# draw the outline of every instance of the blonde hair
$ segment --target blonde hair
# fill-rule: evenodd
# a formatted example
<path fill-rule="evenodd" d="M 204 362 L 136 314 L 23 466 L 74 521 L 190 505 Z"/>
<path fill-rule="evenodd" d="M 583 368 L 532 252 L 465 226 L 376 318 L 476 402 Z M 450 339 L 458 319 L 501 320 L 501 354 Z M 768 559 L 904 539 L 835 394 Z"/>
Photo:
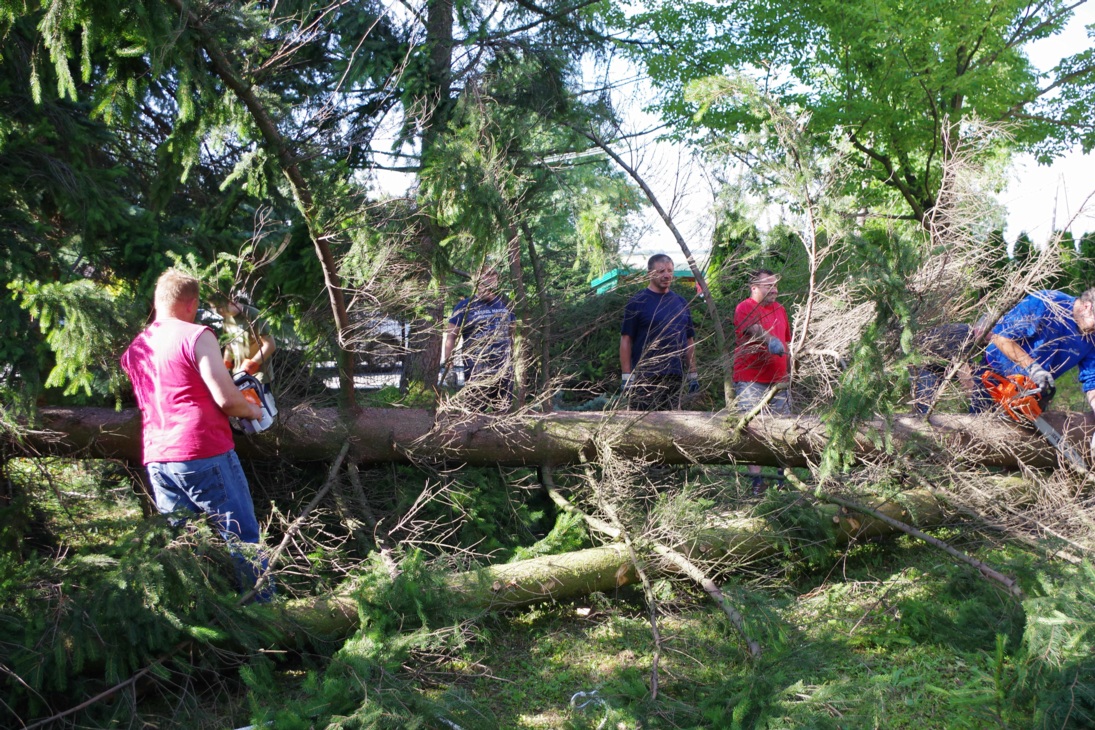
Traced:
<path fill-rule="evenodd" d="M 157 281 L 154 298 L 154 305 L 157 311 L 162 312 L 170 311 L 179 303 L 198 299 L 200 295 L 200 281 L 174 268 L 164 271 Z"/>

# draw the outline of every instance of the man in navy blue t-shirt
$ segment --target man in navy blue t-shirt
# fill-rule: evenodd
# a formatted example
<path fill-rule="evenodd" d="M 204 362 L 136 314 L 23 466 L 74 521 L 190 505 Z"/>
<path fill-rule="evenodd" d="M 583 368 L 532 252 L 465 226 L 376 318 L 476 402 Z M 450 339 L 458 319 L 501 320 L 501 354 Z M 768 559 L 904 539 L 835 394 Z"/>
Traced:
<path fill-rule="evenodd" d="M 624 392 L 628 395 L 630 405 L 636 410 L 662 410 L 678 408 L 686 380 L 690 391 L 698 388 L 694 357 L 694 328 L 687 302 L 682 296 L 671 291 L 674 267 L 672 259 L 664 254 L 656 254 L 648 260 L 649 284 L 645 289 L 633 296 L 626 306 L 621 327 L 620 360 Z"/>
<path fill-rule="evenodd" d="M 512 345 L 515 317 L 504 296 L 498 293 L 499 275 L 492 269 L 486 269 L 480 273 L 475 296 L 462 299 L 456 306 L 449 320 L 441 355 L 442 370 L 455 351 L 458 338 L 462 341 L 461 351 L 465 367 L 465 383 L 475 400 L 482 406 L 506 407 L 510 398 L 512 377 Z"/>

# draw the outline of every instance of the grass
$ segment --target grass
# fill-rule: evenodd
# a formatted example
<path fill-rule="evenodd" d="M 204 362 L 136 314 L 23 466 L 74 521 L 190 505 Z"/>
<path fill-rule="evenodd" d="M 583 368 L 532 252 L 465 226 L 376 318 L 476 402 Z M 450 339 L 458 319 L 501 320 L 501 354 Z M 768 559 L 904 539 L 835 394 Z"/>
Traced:
<path fill-rule="evenodd" d="M 733 726 L 779 728 L 935 728 L 1024 727 L 1031 717 L 1001 699 L 995 678 L 997 634 L 1015 646 L 1022 631 L 1021 607 L 963 568 L 941 561 L 937 552 L 903 539 L 892 554 L 870 548 L 842 559 L 833 578 L 797 594 L 795 585 L 767 593 L 751 618 L 753 630 L 764 639 L 765 655 L 750 664 L 735 633 L 722 615 L 684 585 L 659 621 L 664 650 L 659 663 L 659 697 L 649 699 L 650 672 L 654 648 L 648 619 L 634 592 L 529 610 L 496 623 L 491 641 L 470 648 L 467 658 L 475 673 L 454 672 L 450 685 L 462 688 L 473 702 L 490 708 L 499 728 L 595 728 L 605 716 L 614 728 L 696 728 Z M 570 702 L 577 692 L 595 692 L 598 701 L 579 711 Z M 731 595 L 745 589 L 730 584 Z"/>
<path fill-rule="evenodd" d="M 395 667 L 402 679 L 386 691 L 459 701 L 481 727 L 512 729 L 767 728 L 1026 728 L 1037 720 L 1034 705 L 1017 691 L 1026 615 L 1024 607 L 965 566 L 912 538 L 900 537 L 881 544 L 861 544 L 821 560 L 811 555 L 809 571 L 793 555 L 757 571 L 719 576 L 724 591 L 745 617 L 750 635 L 762 643 L 764 655 L 750 661 L 737 634 L 723 614 L 689 583 L 661 580 L 655 585 L 662 641 L 657 698 L 650 691 L 655 648 L 642 595 L 635 588 L 507 613 L 479 616 L 469 641 L 454 653 L 415 655 Z M 23 485 L 40 484 L 34 494 L 36 523 L 8 528 L 7 535 L 61 535 L 68 548 L 88 555 L 99 545 L 125 542 L 142 518 L 138 502 L 122 470 L 100 463 L 58 462 L 50 466 L 51 481 L 41 481 L 40 464 L 24 461 L 9 463 L 9 473 Z M 237 727 L 247 724 L 248 689 L 237 677 L 196 674 L 187 693 L 150 691 L 134 699 L 136 715 L 162 728 Z M 1026 587 L 1075 580 L 1072 565 L 1040 562 L 1041 558 L 965 529 L 949 528 L 936 534 L 999 569 L 1017 575 Z M 282 655 L 270 675 L 271 690 L 260 702 L 305 703 L 328 657 Z M 739 499 L 746 480 L 730 470 L 727 499 Z M 358 635 L 390 642 L 373 625 Z M 373 680 L 362 680 L 364 688 L 376 696 Z M 445 727 L 435 716 L 422 727 Z"/>

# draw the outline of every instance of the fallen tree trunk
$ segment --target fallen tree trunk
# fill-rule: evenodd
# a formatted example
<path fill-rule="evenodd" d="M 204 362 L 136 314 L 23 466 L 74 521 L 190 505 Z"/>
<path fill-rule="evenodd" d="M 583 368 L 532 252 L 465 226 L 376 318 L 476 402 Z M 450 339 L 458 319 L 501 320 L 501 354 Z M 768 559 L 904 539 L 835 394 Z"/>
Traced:
<path fill-rule="evenodd" d="M 447 582 L 454 598 L 469 606 L 492 610 L 520 607 L 551 600 L 562 600 L 600 592 L 610 592 L 639 581 L 625 546 L 617 543 L 568 553 L 491 566 L 475 571 L 455 575 Z M 707 563 L 717 561 L 730 567 L 781 554 L 788 546 L 789 538 L 780 535 L 767 521 L 757 518 L 732 517 L 704 530 L 687 543 L 674 549 L 693 559 Z M 356 605 L 350 597 L 330 596 L 291 602 L 286 608 L 292 622 L 324 636 L 347 634 L 356 628 L 358 616 Z M 827 526 L 828 537 L 836 545 L 894 534 L 899 531 L 888 522 L 832 505 L 816 506 Z M 895 520 L 920 527 L 942 524 L 944 513 L 939 502 L 925 489 L 903 493 L 901 502 L 872 503 L 872 509 Z M 662 575 L 679 573 L 679 566 L 652 556 L 648 569 Z"/>
<path fill-rule="evenodd" d="M 581 413 L 563 412 L 517 416 L 449 416 L 421 409 L 363 409 L 345 420 L 337 409 L 298 408 L 282 412 L 276 427 L 256 437 L 237 437 L 237 451 L 250 458 L 278 457 L 296 461 L 328 461 L 335 458 L 343 442 L 350 441 L 350 458 L 355 464 L 423 461 L 509 466 L 576 463 L 581 455 L 596 461 L 596 441 L 611 434 L 618 457 L 674 463 L 746 463 L 800 467 L 816 460 L 829 440 L 825 425 L 816 417 L 757 417 L 738 431 L 738 417 L 721 413 L 678 411 L 646 413 L 626 412 Z M 1039 469 L 1058 465 L 1056 450 L 1032 431 L 990 415 L 949 415 L 898 416 L 887 422 L 878 419 L 864 423 L 855 447 L 861 458 L 868 459 L 887 451 L 887 441 L 901 450 L 918 452 L 920 457 L 1015 469 L 1020 463 Z M 43 453 L 75 457 L 140 458 L 140 425 L 138 411 L 95 408 L 43 408 L 40 429 L 26 432 L 14 449 L 21 454 Z M 1088 414 L 1049 412 L 1045 418 L 1084 453 L 1095 423 Z"/>

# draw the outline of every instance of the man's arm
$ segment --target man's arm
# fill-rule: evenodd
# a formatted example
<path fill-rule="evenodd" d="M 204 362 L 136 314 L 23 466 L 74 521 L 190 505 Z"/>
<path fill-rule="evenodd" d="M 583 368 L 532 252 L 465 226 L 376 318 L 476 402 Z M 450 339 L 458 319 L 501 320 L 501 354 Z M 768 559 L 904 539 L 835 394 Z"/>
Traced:
<path fill-rule="evenodd" d="M 455 324 L 449 323 L 447 327 L 442 346 L 440 361 L 440 367 L 444 367 L 455 350 L 457 339 L 457 330 Z"/>
<path fill-rule="evenodd" d="M 251 375 L 257 375 L 265 364 L 273 354 L 276 349 L 276 345 L 272 336 L 266 334 L 258 335 L 258 341 L 259 347 L 254 355 L 243 360 L 238 366 L 245 372 Z M 224 361 L 227 367 L 231 361 L 230 350 L 226 350 Z"/>
<path fill-rule="evenodd" d="M 751 339 L 753 339 L 765 342 L 772 335 L 758 323 L 756 323 L 746 327 L 742 330 L 744 335 Z"/>
<path fill-rule="evenodd" d="M 252 359 L 261 364 L 267 363 L 276 350 L 276 344 L 274 339 L 271 335 L 265 334 L 260 336 L 260 346 L 258 351 Z"/>
<path fill-rule="evenodd" d="M 695 357 L 694 338 L 690 337 L 687 340 L 685 351 L 685 356 L 686 372 L 690 374 L 696 372 Z"/>
<path fill-rule="evenodd" d="M 990 337 L 990 344 L 995 345 L 999 351 L 1012 362 L 1021 367 L 1027 368 L 1035 362 L 1033 358 L 1023 350 L 1021 346 L 1014 340 L 995 334 Z"/>
<path fill-rule="evenodd" d="M 216 338 L 208 328 L 199 337 L 196 343 L 194 352 L 200 374 L 216 403 L 226 415 L 256 420 L 260 420 L 263 416 L 262 409 L 246 400 L 242 394 L 236 387 L 228 370 L 224 365 Z"/>
<path fill-rule="evenodd" d="M 766 344 L 773 335 L 761 325 L 757 307 L 755 305 L 745 312 L 741 311 L 746 303 L 752 301 L 747 299 L 741 303 L 735 311 L 735 326 L 739 339 L 750 340 Z M 751 324 L 744 323 L 751 320 Z"/>
<path fill-rule="evenodd" d="M 632 367 L 631 363 L 632 345 L 632 339 L 630 335 L 621 335 L 619 351 L 621 374 L 630 374 Z"/>

